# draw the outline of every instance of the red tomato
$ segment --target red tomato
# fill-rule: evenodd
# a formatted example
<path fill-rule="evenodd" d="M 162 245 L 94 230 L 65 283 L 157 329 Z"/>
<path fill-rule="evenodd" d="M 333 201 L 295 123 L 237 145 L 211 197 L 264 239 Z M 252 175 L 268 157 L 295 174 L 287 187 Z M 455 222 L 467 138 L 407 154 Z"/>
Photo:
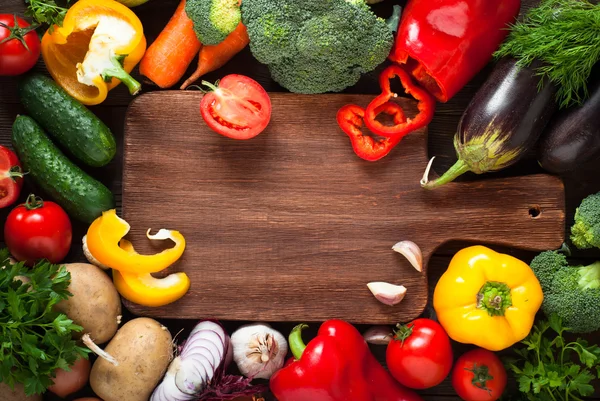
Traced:
<path fill-rule="evenodd" d="M 500 359 L 492 352 L 484 349 L 478 348 L 464 354 L 457 360 L 452 375 L 452 385 L 458 395 L 465 401 L 494 401 L 499 399 L 504 391 L 507 383 L 507 373 Z"/>
<path fill-rule="evenodd" d="M 81 357 L 70 367 L 70 371 L 59 369 L 55 370 L 56 377 L 52 379 L 54 384 L 47 389 L 62 398 L 65 398 L 83 388 L 88 382 L 91 367 L 89 359 L 81 358 Z"/>
<path fill-rule="evenodd" d="M 453 357 L 450 340 L 447 334 L 439 323 L 429 319 L 420 318 L 404 326 L 399 326 L 392 340 L 388 345 L 386 353 L 386 362 L 392 376 L 402 384 L 407 387 L 415 389 L 426 389 L 440 384 L 448 375 L 452 367 Z"/>
<path fill-rule="evenodd" d="M 39 58 L 40 52 L 40 41 L 34 26 L 32 26 L 26 21 L 12 14 L 0 14 L 0 76 L 11 76 L 23 74 L 32 68 L 36 63 Z"/>
<path fill-rule="evenodd" d="M 0 146 L 0 209 L 11 205 L 18 199 L 23 183 L 23 174 L 21 166 L 16 154 L 9 149 L 2 146 Z"/>
<path fill-rule="evenodd" d="M 27 265 L 32 266 L 37 260 L 45 258 L 52 263 L 58 263 L 62 261 L 69 251 L 72 238 L 72 230 L 71 223 L 67 214 L 60 206 L 53 202 L 45 201 L 34 195 L 29 195 L 25 204 L 20 205 L 11 211 L 7 218 L 4 228 L 4 238 L 7 246 L 13 257 L 19 261 L 26 261 Z"/>
<path fill-rule="evenodd" d="M 201 102 L 201 115 L 209 127 L 217 133 L 230 138 L 244 140 L 252 138 L 261 133 L 267 126 L 271 117 L 271 104 L 269 96 L 259 83 L 245 76 L 233 74 L 225 76 L 219 83 L 217 87 L 204 81 L 202 82 L 213 90 L 205 94 Z"/>

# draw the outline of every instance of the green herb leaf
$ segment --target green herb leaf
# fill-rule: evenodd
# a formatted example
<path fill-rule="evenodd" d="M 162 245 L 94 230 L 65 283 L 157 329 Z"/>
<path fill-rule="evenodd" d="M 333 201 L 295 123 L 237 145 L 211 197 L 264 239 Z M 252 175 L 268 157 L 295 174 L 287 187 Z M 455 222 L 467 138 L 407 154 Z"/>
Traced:
<path fill-rule="evenodd" d="M 520 376 L 518 379 L 519 387 L 519 391 L 523 392 L 524 393 L 529 393 L 531 390 L 532 378 L 531 378 L 527 376 Z"/>
<path fill-rule="evenodd" d="M 520 66 L 529 66 L 535 61 L 541 62 L 541 66 L 536 67 L 537 74 L 547 79 L 557 87 L 557 100 L 561 107 L 581 104 L 589 95 L 587 84 L 593 67 L 600 59 L 600 36 L 598 32 L 600 25 L 600 5 L 593 4 L 586 0 L 543 0 L 538 7 L 530 9 L 523 20 L 511 26 L 511 31 L 507 39 L 495 54 L 496 58 L 508 56 L 516 58 Z"/>
<path fill-rule="evenodd" d="M 43 261 L 30 268 L 25 267 L 22 262 L 10 266 L 7 250 L 0 250 L 0 259 L 0 338 L 2 338 L 0 357 L 0 381 L 9 385 L 20 383 L 24 384 L 26 395 L 41 394 L 52 384 L 52 376 L 57 368 L 65 369 L 74 363 L 78 357 L 87 357 L 88 350 L 78 346 L 73 338 L 73 334 L 83 329 L 75 324 L 68 317 L 53 310 L 53 305 L 72 296 L 69 292 L 70 274 L 64 267 Z M 24 280 L 14 280 L 18 276 L 22 276 Z"/>
<path fill-rule="evenodd" d="M 62 26 L 63 21 L 68 10 L 68 8 L 60 6 L 55 0 L 24 0 L 27 7 L 25 14 L 31 18 L 40 25 L 48 25 L 51 32 L 55 25 Z M 65 4 L 69 4 L 73 0 L 67 0 Z"/>
<path fill-rule="evenodd" d="M 584 397 L 592 395 L 594 393 L 594 389 L 590 382 L 594 379 L 594 375 L 593 375 L 588 371 L 586 370 L 581 372 L 576 376 L 572 378 L 567 387 L 573 393 L 577 393 Z"/>
<path fill-rule="evenodd" d="M 581 339 L 571 342 L 565 341 L 563 335 L 569 331 L 556 316 L 551 316 L 548 321 L 539 321 L 532 329 L 528 337 L 521 342 L 526 348 L 515 349 L 515 356 L 507 366 L 513 373 L 519 385 L 519 392 L 526 394 L 527 399 L 531 401 L 546 400 L 561 401 L 576 400 L 593 394 L 594 390 L 590 383 L 596 376 L 600 376 L 600 348 L 596 345 L 589 345 L 587 341 Z M 570 358 L 576 354 L 579 358 Z"/>

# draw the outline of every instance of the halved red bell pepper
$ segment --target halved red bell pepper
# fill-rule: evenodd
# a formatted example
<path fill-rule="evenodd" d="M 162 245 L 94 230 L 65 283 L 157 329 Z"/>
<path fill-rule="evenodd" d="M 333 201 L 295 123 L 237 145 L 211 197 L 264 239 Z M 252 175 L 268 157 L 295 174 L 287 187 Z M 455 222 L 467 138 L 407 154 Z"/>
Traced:
<path fill-rule="evenodd" d="M 375 138 L 367 134 L 363 133 L 365 110 L 359 106 L 350 104 L 343 107 L 337 112 L 337 121 L 342 130 L 348 135 L 355 153 L 364 160 L 371 161 L 377 161 L 385 156 L 401 141 L 402 137 L 398 135 L 394 137 L 382 138 Z M 375 112 L 378 114 L 383 113 L 392 116 L 395 124 L 401 124 L 407 120 L 400 106 L 391 102 L 386 102 L 376 108 Z"/>
<path fill-rule="evenodd" d="M 282 401 L 422 401 L 421 397 L 399 384 L 378 362 L 371 353 L 361 334 L 349 323 L 338 320 L 326 321 L 320 328 L 317 336 L 305 347 L 301 337 L 301 331 L 306 325 L 298 325 L 289 336 L 289 344 L 295 359 L 273 375 L 270 381 L 270 388 L 277 400 Z"/>
<path fill-rule="evenodd" d="M 493 53 L 509 33 L 508 25 L 514 21 L 520 10 L 521 0 L 502 0 L 496 1 L 474 0 L 409 0 L 404 10 L 394 48 L 389 58 L 400 64 L 406 64 L 412 75 L 433 95 L 441 102 L 447 102 L 473 78 L 490 60 Z"/>
<path fill-rule="evenodd" d="M 374 134 L 385 137 L 393 137 L 400 136 L 400 139 L 409 133 L 426 126 L 430 123 L 434 115 L 436 104 L 435 100 L 427 91 L 416 85 L 407 72 L 397 65 L 392 65 L 385 69 L 380 75 L 379 80 L 382 93 L 371 102 L 366 109 L 364 118 L 365 124 Z M 397 122 L 393 125 L 385 125 L 377 119 L 378 115 L 386 110 L 383 106 L 398 95 L 391 90 L 390 82 L 395 76 L 399 78 L 407 94 L 412 95 L 418 102 L 418 107 L 419 113 L 413 118 L 406 118 L 400 123 Z"/>

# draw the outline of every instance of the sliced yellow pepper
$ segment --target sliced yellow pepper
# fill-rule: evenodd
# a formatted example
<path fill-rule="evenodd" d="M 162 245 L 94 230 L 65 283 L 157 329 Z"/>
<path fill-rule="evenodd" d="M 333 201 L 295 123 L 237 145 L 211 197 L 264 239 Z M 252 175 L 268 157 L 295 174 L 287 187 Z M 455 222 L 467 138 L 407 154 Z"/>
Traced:
<path fill-rule="evenodd" d="M 100 264 L 125 273 L 140 275 L 162 271 L 173 264 L 182 256 L 186 246 L 185 238 L 177 231 L 161 229 L 154 235 L 150 235 L 148 229 L 147 236 L 150 240 L 164 240 L 169 239 L 176 243 L 174 247 L 153 255 L 140 255 L 132 249 L 122 249 L 118 244 L 130 230 L 130 226 L 127 222 L 116 215 L 117 210 L 113 209 L 105 212 L 90 225 L 86 237 L 88 251 Z"/>
<path fill-rule="evenodd" d="M 114 0 L 79 0 L 66 13 L 62 27 L 55 26 L 46 32 L 42 39 L 41 51 L 48 70 L 57 83 L 71 95 L 85 105 L 98 105 L 106 99 L 108 92 L 122 81 L 128 88 L 131 94 L 137 94 L 142 86 L 134 79 L 129 74 L 142 58 L 146 49 L 146 42 L 141 21 L 130 9 Z"/>
<path fill-rule="evenodd" d="M 441 277 L 434 290 L 433 305 L 440 323 L 452 339 L 461 343 L 473 344 L 492 351 L 498 351 L 509 347 L 525 338 L 531 330 L 535 316 L 543 301 L 543 293 L 538 280 L 529 266 L 520 260 L 508 255 L 497 253 L 490 249 L 482 246 L 473 246 L 461 250 L 453 257 L 447 270 Z"/>
<path fill-rule="evenodd" d="M 185 273 L 175 273 L 161 279 L 158 279 L 149 274 L 143 274 L 139 275 L 113 270 L 113 281 L 119 293 L 126 299 L 137 304 L 150 307 L 160 307 L 174 302 L 184 296 L 190 287 L 190 281 L 188 277 Z M 121 240 L 120 248 L 132 255 L 136 254 L 132 244 L 126 240 Z"/>

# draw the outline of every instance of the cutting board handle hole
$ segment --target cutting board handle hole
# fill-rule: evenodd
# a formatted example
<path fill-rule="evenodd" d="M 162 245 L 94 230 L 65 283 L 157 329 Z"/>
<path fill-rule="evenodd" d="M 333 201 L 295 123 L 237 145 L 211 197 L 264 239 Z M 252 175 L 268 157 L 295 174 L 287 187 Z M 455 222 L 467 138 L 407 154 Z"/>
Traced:
<path fill-rule="evenodd" d="M 529 208 L 529 214 L 531 218 L 536 219 L 540 217 L 542 213 L 541 209 L 539 205 L 534 205 Z"/>

